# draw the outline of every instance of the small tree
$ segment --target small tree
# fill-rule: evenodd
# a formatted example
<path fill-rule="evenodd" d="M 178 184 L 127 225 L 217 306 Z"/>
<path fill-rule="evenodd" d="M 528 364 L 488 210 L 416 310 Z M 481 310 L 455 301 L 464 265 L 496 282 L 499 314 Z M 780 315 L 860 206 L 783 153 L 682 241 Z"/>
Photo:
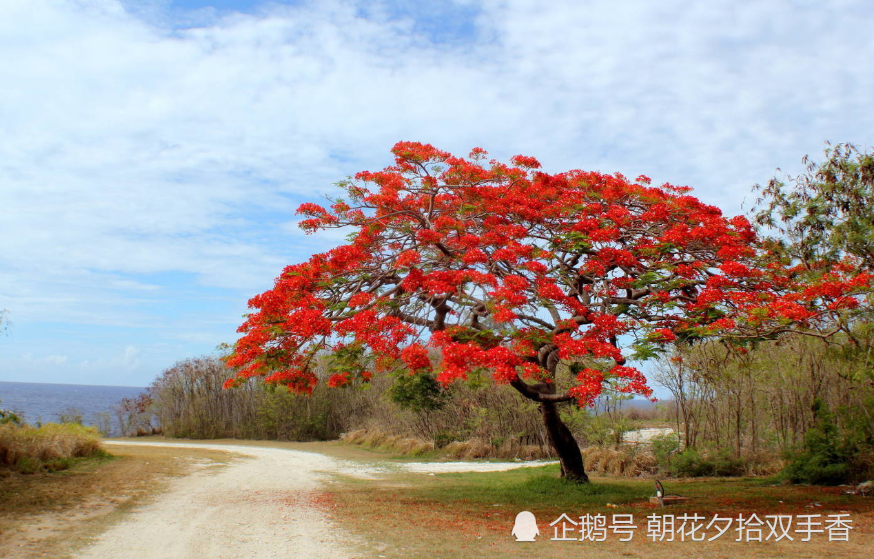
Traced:
<path fill-rule="evenodd" d="M 825 159 L 822 163 L 811 161 L 806 155 L 802 160 L 806 165 L 806 172 L 794 177 L 774 178 L 764 186 L 756 185 L 761 197 L 757 201 L 756 223 L 776 236 L 767 240 L 775 254 L 804 274 L 805 283 L 812 284 L 804 295 L 810 298 L 818 298 L 821 305 L 829 309 L 826 319 L 810 324 L 811 328 L 800 332 L 825 338 L 841 332 L 844 338 L 832 338 L 842 346 L 848 360 L 857 362 L 858 368 L 850 377 L 874 385 L 874 338 L 871 334 L 874 305 L 874 292 L 871 288 L 874 267 L 874 153 L 862 151 L 852 144 L 838 144 L 825 150 Z"/>
<path fill-rule="evenodd" d="M 329 371 L 328 385 L 337 387 L 370 380 L 370 374 L 403 368 L 410 374 L 433 374 L 444 385 L 474 375 L 510 385 L 524 397 L 538 403 L 550 442 L 560 460 L 564 478 L 587 482 L 579 446 L 559 416 L 557 405 L 573 401 L 582 406 L 591 405 L 606 383 L 622 393 L 652 395 L 641 371 L 628 365 L 620 344 L 631 348 L 631 357 L 643 359 L 656 355 L 664 344 L 744 327 L 751 335 L 774 334 L 805 309 L 800 301 L 782 299 L 791 281 L 784 274 L 754 269 L 756 233 L 744 217 L 724 218 L 719 210 L 685 194 L 688 189 L 671 186 L 652 187 L 645 176 L 629 182 L 624 176 L 581 171 L 547 174 L 533 157 L 515 156 L 509 164 L 486 160 L 486 151 L 476 148 L 466 160 L 423 144 L 402 142 L 393 147 L 396 164 L 378 172 L 363 172 L 340 184 L 348 198 L 333 200 L 329 208 L 307 202 L 298 211 L 308 217 L 300 225 L 307 233 L 329 228 L 351 228 L 349 243 L 284 269 L 272 289 L 249 300 L 251 312 L 239 330 L 242 334 L 226 363 L 239 369 L 227 387 L 256 375 L 306 394 L 319 382 L 314 365 L 320 361 Z"/>
<path fill-rule="evenodd" d="M 874 271 L 874 157 L 874 153 L 861 151 L 853 144 L 838 144 L 825 150 L 825 161 L 821 163 L 810 161 L 806 155 L 802 160 L 807 170 L 800 175 L 783 179 L 775 177 L 764 186 L 755 186 L 761 194 L 757 202 L 756 223 L 776 230 L 781 236 L 777 243 L 784 253 L 811 268 L 819 268 L 823 261 L 837 262 L 848 256 L 867 271 Z"/>
<path fill-rule="evenodd" d="M 137 396 L 124 398 L 114 407 L 122 436 L 132 437 L 133 436 L 146 436 L 160 433 L 160 428 L 153 426 L 154 415 L 152 408 L 153 403 L 150 395 L 146 393 L 142 393 Z"/>

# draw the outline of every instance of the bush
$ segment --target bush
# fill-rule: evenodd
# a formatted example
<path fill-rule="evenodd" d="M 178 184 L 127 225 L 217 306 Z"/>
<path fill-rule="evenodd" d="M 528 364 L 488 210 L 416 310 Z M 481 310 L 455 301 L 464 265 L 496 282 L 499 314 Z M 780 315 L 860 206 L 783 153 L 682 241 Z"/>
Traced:
<path fill-rule="evenodd" d="M 461 436 L 457 432 L 445 430 L 441 430 L 436 432 L 433 436 L 434 445 L 438 448 L 443 448 L 455 442 L 460 442 Z"/>
<path fill-rule="evenodd" d="M 731 458 L 725 455 L 718 455 L 712 458 L 705 457 L 693 449 L 688 449 L 675 455 L 671 461 L 668 472 L 675 477 L 717 477 L 738 476 L 746 474 L 745 463 L 741 460 Z"/>
<path fill-rule="evenodd" d="M 838 485 L 850 481 L 855 452 L 840 436 L 832 414 L 820 400 L 814 403 L 815 423 L 805 434 L 803 450 L 792 456 L 783 473 L 784 477 L 794 483 L 804 483 L 818 485 Z"/>
<path fill-rule="evenodd" d="M 834 463 L 827 456 L 805 453 L 796 457 L 784 470 L 785 478 L 794 483 L 804 483 L 816 485 L 840 485 L 848 480 L 850 472 L 850 466 L 846 463 Z"/>
<path fill-rule="evenodd" d="M 425 373 L 410 375 L 404 370 L 394 376 L 394 381 L 388 391 L 390 400 L 403 408 L 418 411 L 443 409 L 451 397 L 449 393 L 436 379 L 436 375 Z"/>
<path fill-rule="evenodd" d="M 67 407 L 59 413 L 59 422 L 63 424 L 72 423 L 84 425 L 84 414 L 80 409 L 73 407 Z"/>
<path fill-rule="evenodd" d="M 666 471 L 669 470 L 673 458 L 679 450 L 681 446 L 680 441 L 679 434 L 675 433 L 667 433 L 669 434 L 658 435 L 652 438 L 651 443 L 652 452 L 659 467 Z"/>
<path fill-rule="evenodd" d="M 17 425 L 21 423 L 21 418 L 15 413 L 11 411 L 0 408 L 0 425 L 5 424 L 15 424 Z"/>
<path fill-rule="evenodd" d="M 47 424 L 40 427 L 20 426 L 9 424 L 0 425 L 0 466 L 10 468 L 23 473 L 34 473 L 38 471 L 49 471 L 67 469 L 72 463 L 72 459 L 103 455 L 99 433 L 95 428 L 74 424 Z"/>

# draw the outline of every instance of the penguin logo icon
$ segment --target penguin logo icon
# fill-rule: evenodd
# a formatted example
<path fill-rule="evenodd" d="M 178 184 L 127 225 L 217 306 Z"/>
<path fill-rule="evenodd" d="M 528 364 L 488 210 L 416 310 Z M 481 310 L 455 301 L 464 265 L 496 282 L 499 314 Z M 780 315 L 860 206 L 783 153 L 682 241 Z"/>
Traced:
<path fill-rule="evenodd" d="M 516 517 L 514 526 L 511 535 L 515 536 L 517 542 L 531 542 L 535 541 L 535 537 L 539 535 L 539 530 L 534 514 L 528 511 L 521 511 Z"/>

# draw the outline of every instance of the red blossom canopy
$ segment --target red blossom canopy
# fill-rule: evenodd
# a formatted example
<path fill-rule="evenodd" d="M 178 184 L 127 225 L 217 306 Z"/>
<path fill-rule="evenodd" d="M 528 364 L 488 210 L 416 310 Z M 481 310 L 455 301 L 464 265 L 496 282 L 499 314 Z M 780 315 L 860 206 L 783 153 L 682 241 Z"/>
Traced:
<path fill-rule="evenodd" d="M 314 366 L 320 355 L 334 355 L 338 364 L 328 382 L 334 387 L 370 378 L 370 368 L 355 364 L 366 351 L 380 371 L 401 365 L 411 372 L 435 371 L 443 384 L 464 378 L 474 370 L 489 370 L 496 382 L 509 383 L 531 400 L 556 402 L 574 399 L 589 405 L 601 392 L 606 378 L 622 391 L 650 396 L 644 375 L 626 364 L 620 339 L 643 359 L 677 338 L 731 331 L 753 336 L 771 335 L 793 321 L 813 321 L 831 309 L 854 304 L 854 290 L 870 282 L 868 277 L 851 278 L 849 267 L 832 269 L 819 285 L 800 290 L 791 271 L 774 264 L 767 268 L 756 265 L 756 234 L 744 217 L 724 218 L 719 210 L 687 194 L 687 188 L 650 186 L 650 180 L 575 170 L 556 174 L 544 173 L 534 158 L 515 156 L 509 165 L 486 159 L 486 151 L 476 148 L 466 160 L 420 143 L 400 142 L 393 149 L 397 164 L 378 172 L 362 172 L 341 185 L 349 197 L 326 208 L 309 202 L 297 211 L 309 218 L 300 224 L 308 232 L 337 227 L 353 227 L 350 243 L 286 268 L 270 290 L 248 301 L 253 311 L 239 330 L 243 334 L 227 363 L 239 370 L 228 386 L 258 374 L 299 392 L 310 392 L 318 381 Z M 556 393 L 556 374 L 561 363 L 575 374 L 571 389 Z"/>

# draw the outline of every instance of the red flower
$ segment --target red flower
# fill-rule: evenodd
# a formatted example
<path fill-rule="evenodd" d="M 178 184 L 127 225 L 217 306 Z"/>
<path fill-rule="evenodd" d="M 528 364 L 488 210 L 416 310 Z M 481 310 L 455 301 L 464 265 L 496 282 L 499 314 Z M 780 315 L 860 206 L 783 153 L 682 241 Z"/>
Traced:
<path fill-rule="evenodd" d="M 476 147 L 467 160 L 417 142 L 400 142 L 393 147 L 394 164 L 379 171 L 364 171 L 342 185 L 347 197 L 326 208 L 312 203 L 301 205 L 302 227 L 310 233 L 329 226 L 350 229 L 352 241 L 283 270 L 272 289 L 253 297 L 228 365 L 237 369 L 229 387 L 255 375 L 306 394 L 320 379 L 309 369 L 328 353 L 361 348 L 361 361 L 376 364 L 369 370 L 331 374 L 327 384 L 338 387 L 402 365 L 413 372 L 436 369 L 439 382 L 450 383 L 475 371 L 518 387 L 540 381 L 566 387 L 555 378 L 566 369 L 554 364 L 593 358 L 617 364 L 607 372 L 585 368 L 567 394 L 585 405 L 595 400 L 607 382 L 621 391 L 651 395 L 642 373 L 626 365 L 621 347 L 631 335 L 656 343 L 671 343 L 684 328 L 700 335 L 757 335 L 845 311 L 871 289 L 872 278 L 850 262 L 789 267 L 774 259 L 769 266 L 761 263 L 766 254 L 746 218 L 725 218 L 718 209 L 689 196 L 685 187 L 652 187 L 647 176 L 632 182 L 622 175 L 575 170 L 547 174 L 533 157 L 516 156 L 508 163 L 486 160 L 486 151 Z"/>
<path fill-rule="evenodd" d="M 403 252 L 399 254 L 395 262 L 395 266 L 399 268 L 405 268 L 417 263 L 421 262 L 421 256 L 419 252 L 415 250 L 411 249 Z"/>

